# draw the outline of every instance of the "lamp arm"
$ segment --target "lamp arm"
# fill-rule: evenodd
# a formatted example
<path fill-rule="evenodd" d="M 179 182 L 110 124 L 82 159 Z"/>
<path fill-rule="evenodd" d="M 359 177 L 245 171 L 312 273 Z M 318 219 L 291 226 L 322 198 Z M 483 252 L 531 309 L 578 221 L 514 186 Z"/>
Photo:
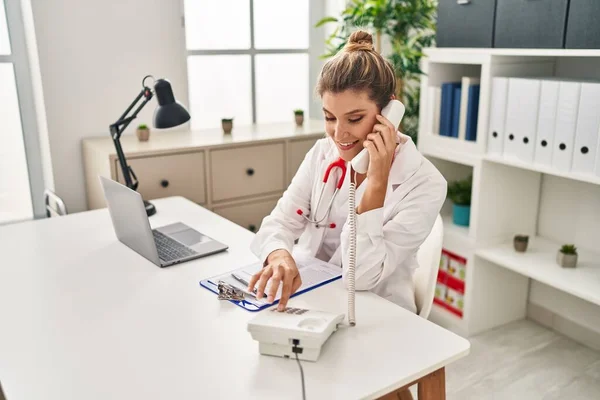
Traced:
<path fill-rule="evenodd" d="M 144 87 L 141 91 L 119 119 L 119 120 L 109 126 L 111 135 L 117 154 L 126 186 L 133 190 L 137 190 L 138 182 L 137 178 L 131 167 L 128 166 L 120 141 L 120 137 L 129 124 L 136 118 L 138 114 L 151 99 L 153 97 L 153 93 L 148 87 Z M 127 114 L 131 111 L 141 98 L 145 98 L 142 102 L 129 118 Z"/>

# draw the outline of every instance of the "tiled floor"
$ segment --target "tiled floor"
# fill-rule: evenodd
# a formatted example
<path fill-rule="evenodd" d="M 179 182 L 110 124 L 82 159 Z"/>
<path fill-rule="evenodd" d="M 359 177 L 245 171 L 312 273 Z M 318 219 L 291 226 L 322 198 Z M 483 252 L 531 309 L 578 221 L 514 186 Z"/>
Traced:
<path fill-rule="evenodd" d="M 522 320 L 470 338 L 471 352 L 468 356 L 447 367 L 447 400 L 491 399 L 496 400 L 509 400 L 566 399 L 570 400 L 589 399 L 600 399 L 600 353 L 528 320 Z"/>

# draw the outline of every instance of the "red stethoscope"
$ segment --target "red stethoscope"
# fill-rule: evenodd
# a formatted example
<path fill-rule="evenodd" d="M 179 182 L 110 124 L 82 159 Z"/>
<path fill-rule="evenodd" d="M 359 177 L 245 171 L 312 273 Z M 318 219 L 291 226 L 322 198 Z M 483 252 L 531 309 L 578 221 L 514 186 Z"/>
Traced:
<path fill-rule="evenodd" d="M 300 209 L 297 210 L 297 214 L 302 216 L 309 222 L 315 224 L 317 228 L 320 227 L 324 227 L 335 228 L 337 224 L 333 223 L 326 225 L 318 225 L 322 222 L 329 216 L 334 199 L 341 188 L 343 184 L 347 170 L 345 161 L 341 158 L 338 159 L 330 164 L 327 169 L 324 176 L 322 189 L 315 209 L 314 218 L 312 218 L 308 215 L 304 215 L 304 212 Z M 330 173 L 333 168 L 340 168 L 342 172 L 328 206 L 326 212 L 322 218 L 318 219 L 317 218 L 318 211 Z"/>

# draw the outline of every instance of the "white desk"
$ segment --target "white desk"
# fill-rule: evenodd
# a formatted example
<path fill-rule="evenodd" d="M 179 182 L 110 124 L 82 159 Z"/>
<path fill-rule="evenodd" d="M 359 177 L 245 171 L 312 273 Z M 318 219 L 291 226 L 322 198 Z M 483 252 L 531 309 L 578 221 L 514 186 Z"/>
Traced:
<path fill-rule="evenodd" d="M 235 398 L 264 400 L 301 397 L 300 375 L 296 361 L 259 355 L 257 344 L 246 330 L 246 322 L 255 315 L 223 300 L 199 285 L 201 279 L 257 260 L 248 249 L 252 233 L 182 198 L 154 200 L 158 213 L 150 219 L 153 227 L 176 221 L 182 221 L 229 245 L 228 252 L 162 269 L 155 266 L 116 240 L 107 209 L 0 227 L 0 380 L 8 400 L 202 399 Z M 329 339 L 317 363 L 303 362 L 308 399 L 334 399 L 376 398 L 426 376 L 423 390 L 438 390 L 444 378 L 443 366 L 469 353 L 469 342 L 367 291 L 357 294 L 357 327 L 340 329 Z M 346 292 L 339 281 L 291 299 L 289 306 L 313 308 L 347 313 Z"/>

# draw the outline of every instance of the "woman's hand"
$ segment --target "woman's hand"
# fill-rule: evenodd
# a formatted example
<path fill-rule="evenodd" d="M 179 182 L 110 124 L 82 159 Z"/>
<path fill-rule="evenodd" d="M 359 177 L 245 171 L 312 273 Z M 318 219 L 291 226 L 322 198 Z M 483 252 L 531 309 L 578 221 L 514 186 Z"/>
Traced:
<path fill-rule="evenodd" d="M 267 265 L 260 271 L 253 275 L 249 283 L 248 291 L 252 292 L 257 283 L 257 298 L 262 298 L 268 281 L 271 279 L 271 284 L 267 296 L 267 302 L 272 303 L 277 293 L 280 284 L 283 284 L 282 289 L 282 293 L 278 307 L 279 312 L 284 310 L 291 295 L 296 292 L 301 285 L 302 281 L 294 259 L 287 250 L 274 250 L 267 258 Z"/>
<path fill-rule="evenodd" d="M 368 135 L 362 145 L 369 151 L 370 161 L 367 176 L 369 183 L 379 188 L 387 188 L 388 179 L 391 165 L 397 144 L 396 141 L 396 129 L 389 120 L 381 115 L 376 115 L 379 123 L 374 125 L 373 132 Z"/>
<path fill-rule="evenodd" d="M 370 162 L 367 172 L 367 186 L 363 195 L 361 201 L 356 210 L 357 214 L 361 214 L 365 212 L 383 207 L 387 190 L 388 180 L 391 166 L 397 144 L 396 141 L 396 128 L 384 117 L 377 114 L 377 119 L 381 122 L 374 125 L 374 133 L 369 134 L 362 145 L 369 151 Z"/>

